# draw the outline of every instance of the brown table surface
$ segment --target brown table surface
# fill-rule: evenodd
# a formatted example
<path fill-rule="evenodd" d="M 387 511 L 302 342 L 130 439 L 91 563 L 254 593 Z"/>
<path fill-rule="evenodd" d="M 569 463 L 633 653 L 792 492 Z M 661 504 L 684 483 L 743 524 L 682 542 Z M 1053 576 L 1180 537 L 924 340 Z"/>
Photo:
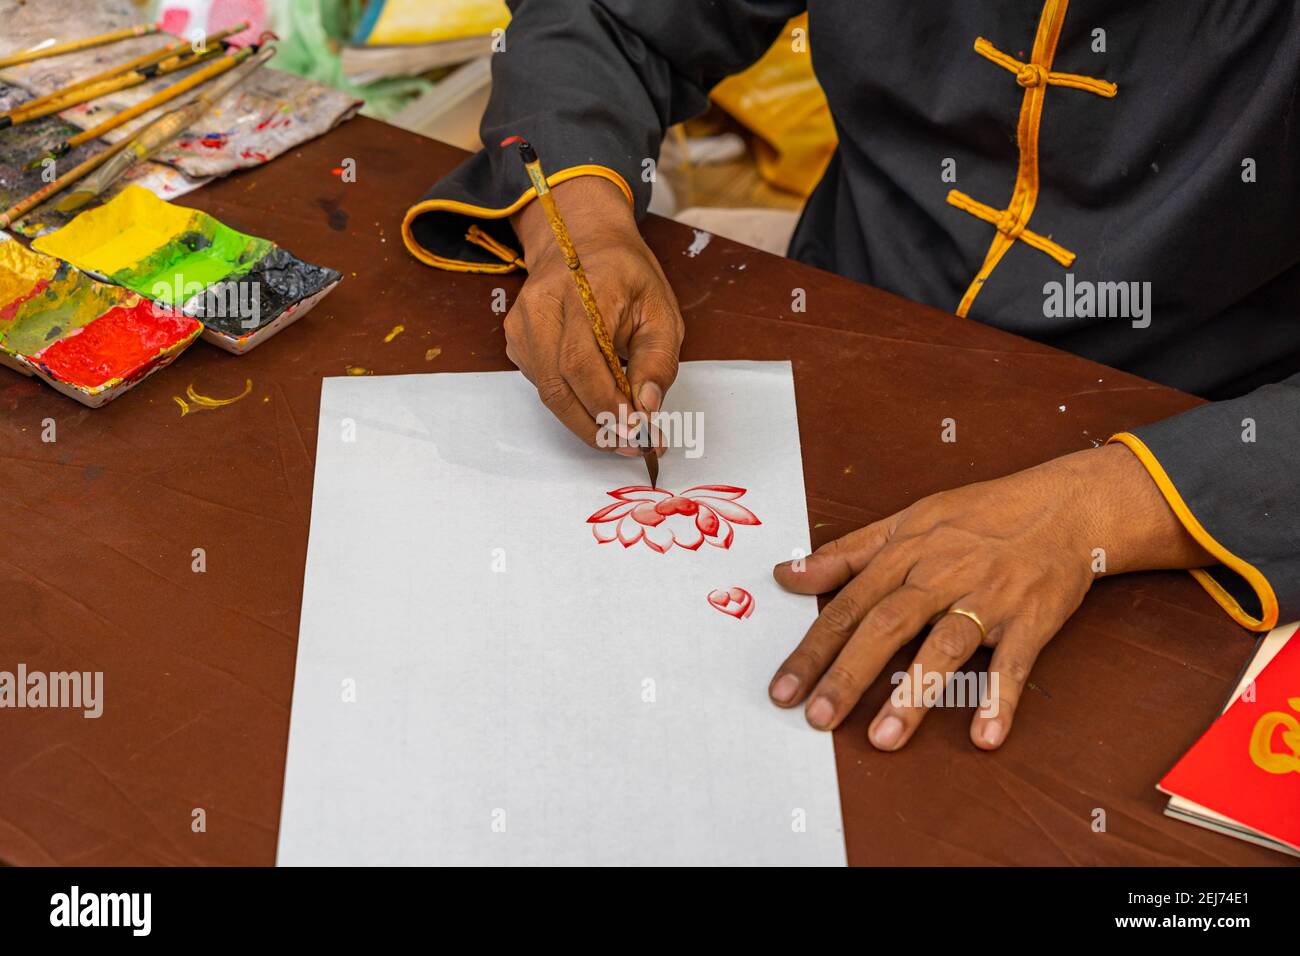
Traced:
<path fill-rule="evenodd" d="M 266 166 L 213 184 L 185 199 L 236 228 L 278 240 L 302 258 L 340 268 L 346 279 L 311 315 L 241 358 L 201 345 L 102 410 L 88 410 L 35 381 L 0 368 L 0 475 L 7 519 L 0 541 L 0 670 L 104 671 L 105 712 L 97 721 L 68 710 L 0 710 L 0 861 L 12 864 L 272 864 L 275 854 L 309 519 L 321 379 L 360 366 L 377 374 L 508 369 L 500 318 L 489 309 L 494 287 L 514 295 L 522 279 L 445 273 L 420 265 L 403 248 L 398 228 L 407 205 L 463 155 L 451 148 L 374 121 L 358 119 Z M 854 864 L 1277 864 L 1284 856 L 1165 818 L 1155 783 L 1214 717 L 1254 645 L 1187 575 L 1157 572 L 1102 581 L 1038 661 L 1009 742 L 995 754 L 980 753 L 969 743 L 967 710 L 937 710 L 904 752 L 879 754 L 865 740 L 866 723 L 890 688 L 882 677 L 835 737 L 848 855 Z M 935 491 L 1011 472 L 1196 404 L 1188 395 L 717 237 L 699 257 L 687 257 L 691 229 L 653 217 L 644 229 L 680 299 L 687 325 L 685 359 L 792 359 L 814 544 L 820 544 Z M 173 395 L 234 396 L 248 379 L 253 392 L 235 404 L 182 417 Z M 357 161 L 357 182 L 344 184 L 331 171 L 349 156 Z M 955 445 L 937 440 L 945 417 L 959 422 Z M 791 314 L 791 289 L 807 290 L 807 313 Z M 206 550 L 206 573 L 191 571 L 195 547 Z M 194 808 L 206 811 L 206 832 L 191 831 Z M 46 418 L 56 421 L 57 441 L 40 440 Z M 1106 811 L 1106 832 L 1091 829 L 1095 807 Z"/>

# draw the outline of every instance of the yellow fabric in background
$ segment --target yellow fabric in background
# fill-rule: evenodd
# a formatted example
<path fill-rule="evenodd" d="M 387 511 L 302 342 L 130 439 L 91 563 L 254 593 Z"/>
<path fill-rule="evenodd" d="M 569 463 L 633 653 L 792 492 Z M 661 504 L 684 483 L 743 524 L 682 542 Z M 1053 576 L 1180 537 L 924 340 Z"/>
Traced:
<path fill-rule="evenodd" d="M 762 58 L 749 69 L 719 83 L 710 94 L 714 102 L 756 136 L 757 163 L 760 175 L 774 186 L 807 197 L 821 177 L 838 143 L 827 101 L 813 73 L 807 38 L 808 19 L 805 13 L 789 22 L 785 31 Z M 796 52 L 793 45 L 802 38 L 801 52 Z"/>
<path fill-rule="evenodd" d="M 505 27 L 509 21 L 509 12 L 504 0 L 386 0 L 384 7 L 366 41 L 367 45 L 401 45 L 422 44 L 489 35 L 494 29 Z"/>

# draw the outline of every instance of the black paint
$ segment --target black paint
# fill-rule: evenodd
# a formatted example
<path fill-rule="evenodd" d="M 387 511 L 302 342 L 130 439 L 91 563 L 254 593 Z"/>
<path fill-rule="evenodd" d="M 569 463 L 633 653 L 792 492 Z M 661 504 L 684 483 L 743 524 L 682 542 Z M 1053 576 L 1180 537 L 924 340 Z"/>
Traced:
<path fill-rule="evenodd" d="M 245 336 L 273 322 L 289 308 L 312 296 L 341 279 L 339 271 L 303 262 L 282 248 L 275 247 L 247 273 L 237 279 L 225 281 L 212 286 L 186 310 L 208 328 L 236 337 Z M 256 301 L 257 313 L 250 315 L 248 306 Z M 252 298 L 255 289 L 257 299 Z"/>

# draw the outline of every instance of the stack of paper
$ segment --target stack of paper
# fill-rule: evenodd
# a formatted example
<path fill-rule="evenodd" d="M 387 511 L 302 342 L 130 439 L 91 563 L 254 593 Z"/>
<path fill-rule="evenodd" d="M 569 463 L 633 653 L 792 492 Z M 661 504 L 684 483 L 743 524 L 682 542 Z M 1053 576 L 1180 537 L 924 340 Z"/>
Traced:
<path fill-rule="evenodd" d="M 1300 625 L 1293 624 L 1278 628 L 1264 638 L 1222 716 L 1159 784 L 1159 789 L 1171 795 L 1165 810 L 1167 815 L 1282 852 L 1300 857 L 1300 641 L 1291 639 Z"/>

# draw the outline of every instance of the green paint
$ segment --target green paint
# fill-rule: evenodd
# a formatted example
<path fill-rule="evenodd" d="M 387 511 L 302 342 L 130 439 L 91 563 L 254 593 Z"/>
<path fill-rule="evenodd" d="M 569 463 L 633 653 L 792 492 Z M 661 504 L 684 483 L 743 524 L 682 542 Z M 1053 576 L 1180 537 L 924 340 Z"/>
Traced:
<path fill-rule="evenodd" d="M 192 229 L 172 239 L 139 262 L 110 276 L 110 281 L 169 306 L 183 306 L 184 300 L 215 283 L 244 275 L 273 248 L 271 241 L 237 232 L 204 213 L 193 216 Z"/>
<path fill-rule="evenodd" d="M 41 292 L 22 303 L 11 321 L 0 328 L 0 344 L 6 351 L 25 356 L 34 355 L 54 341 L 70 332 L 84 327 L 101 315 L 122 304 L 123 294 L 113 287 L 97 282 L 65 265 L 60 272 Z"/>

